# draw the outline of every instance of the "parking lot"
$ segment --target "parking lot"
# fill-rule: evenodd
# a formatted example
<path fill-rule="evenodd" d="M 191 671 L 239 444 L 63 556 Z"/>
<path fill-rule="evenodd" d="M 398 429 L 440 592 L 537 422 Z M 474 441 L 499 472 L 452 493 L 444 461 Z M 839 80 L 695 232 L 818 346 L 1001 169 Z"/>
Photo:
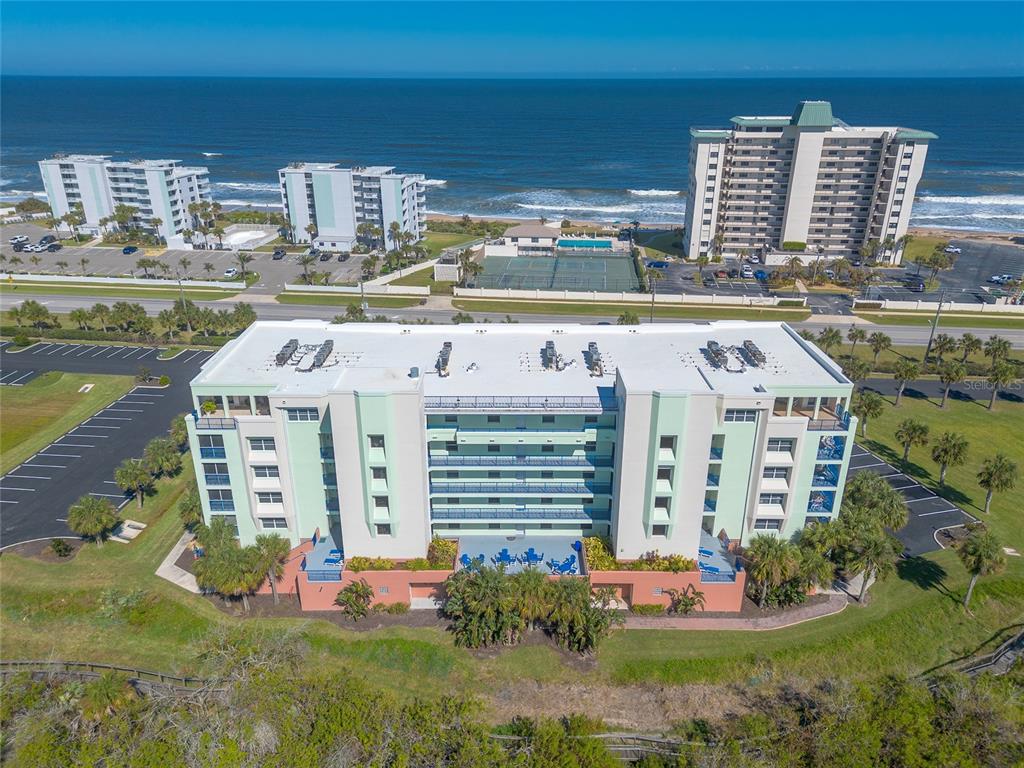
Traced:
<path fill-rule="evenodd" d="M 165 434 L 173 417 L 191 409 L 189 383 L 213 352 L 189 350 L 168 361 L 159 360 L 160 347 L 117 347 L 87 344 L 43 343 L 12 353 L 7 342 L 0 345 L 0 374 L 4 385 L 23 386 L 41 372 L 57 370 L 78 373 L 134 375 L 144 366 L 155 376 L 168 375 L 172 384 L 165 388 L 137 386 L 115 402 L 103 408 L 0 478 L 0 548 L 31 540 L 73 535 L 66 525 L 66 510 L 84 494 L 110 499 L 119 508 L 132 500 L 114 484 L 113 471 L 125 458 L 139 458 L 150 439 Z M 17 371 L 17 378 L 8 378 Z"/>
<path fill-rule="evenodd" d="M 934 536 L 938 530 L 974 522 L 975 518 L 945 499 L 937 495 L 890 464 L 856 443 L 852 450 L 849 472 L 850 477 L 861 472 L 872 472 L 881 476 L 904 497 L 909 513 L 908 524 L 896 534 L 905 547 L 904 553 L 909 557 L 918 556 L 941 548 Z"/>
<path fill-rule="evenodd" d="M 34 243 L 50 231 L 33 223 L 3 225 L 0 251 L 9 259 L 16 256 L 22 260 L 20 270 L 44 274 L 86 275 L 105 277 L 142 277 L 145 271 L 136 266 L 138 261 L 159 249 L 148 248 L 126 256 L 119 247 L 67 246 L 56 252 L 31 253 L 14 251 L 9 242 L 12 237 L 25 234 Z M 225 271 L 230 268 L 239 269 L 237 255 L 234 251 L 216 250 L 176 250 L 166 249 L 157 257 L 157 261 L 171 268 L 165 275 L 173 278 L 182 258 L 191 262 L 185 274 L 192 279 L 223 280 Z M 256 292 L 279 293 L 286 282 L 298 282 L 302 274 L 302 267 L 298 262 L 299 254 L 287 254 L 283 260 L 274 261 L 270 252 L 249 252 L 253 258 L 246 269 L 260 273 L 260 281 L 252 287 Z M 364 256 L 354 254 L 342 263 L 335 254 L 325 262 L 318 261 L 309 267 L 311 271 L 330 272 L 330 283 L 355 282 L 359 277 Z M 164 271 L 151 269 L 149 273 L 165 277 Z M 66 266 L 60 267 L 58 262 L 64 262 Z"/>

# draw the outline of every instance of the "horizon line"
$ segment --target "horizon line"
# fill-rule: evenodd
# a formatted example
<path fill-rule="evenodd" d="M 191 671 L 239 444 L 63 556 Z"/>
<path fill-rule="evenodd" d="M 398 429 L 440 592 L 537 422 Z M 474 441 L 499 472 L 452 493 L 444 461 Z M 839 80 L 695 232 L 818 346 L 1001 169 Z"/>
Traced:
<path fill-rule="evenodd" d="M 824 73 L 764 71 L 698 74 L 650 73 L 637 74 L 619 73 L 554 73 L 546 74 L 526 73 L 504 74 L 500 73 L 424 74 L 420 73 L 358 74 L 292 74 L 288 75 L 256 74 L 76 74 L 0 73 L 0 81 L 19 78 L 58 79 L 212 79 L 236 80 L 240 79 L 259 80 L 381 80 L 436 81 L 497 80 L 513 81 L 600 80 L 664 81 L 677 80 L 846 79 L 931 80 L 1019 80 L 1024 79 L 1024 73 L 918 73 L 840 72 Z"/>

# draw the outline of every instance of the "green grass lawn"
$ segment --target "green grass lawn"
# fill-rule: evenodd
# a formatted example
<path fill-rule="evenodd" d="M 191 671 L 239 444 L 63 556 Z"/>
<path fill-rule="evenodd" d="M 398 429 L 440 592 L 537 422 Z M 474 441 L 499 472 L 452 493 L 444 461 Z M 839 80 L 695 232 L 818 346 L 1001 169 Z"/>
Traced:
<path fill-rule="evenodd" d="M 351 304 L 359 304 L 361 300 L 359 294 L 345 295 L 289 292 L 276 295 L 276 299 L 279 303 L 305 305 L 338 306 L 346 307 Z M 365 297 L 371 307 L 386 308 L 405 308 L 417 306 L 422 299 L 413 297 L 369 296 Z"/>
<path fill-rule="evenodd" d="M 939 243 L 949 242 L 948 240 L 938 237 L 914 235 L 910 243 L 905 247 L 903 255 L 903 261 L 909 263 L 913 261 L 915 257 L 929 255 Z"/>
<path fill-rule="evenodd" d="M 682 235 L 672 231 L 663 231 L 654 233 L 640 233 L 636 244 L 645 248 L 649 257 L 665 256 L 679 258 L 684 258 L 682 247 Z"/>
<path fill-rule="evenodd" d="M 642 321 L 649 317 L 650 305 L 645 303 L 629 304 L 580 303 L 502 300 L 458 298 L 452 301 L 453 307 L 467 312 L 528 313 L 603 316 L 617 316 L 627 309 L 636 312 Z M 735 319 L 785 321 L 803 321 L 811 314 L 804 310 L 780 310 L 768 308 L 684 306 L 672 306 L 658 305 L 655 310 L 655 316 L 661 318 L 692 319 Z"/>
<path fill-rule="evenodd" d="M 433 278 L 433 267 L 421 269 L 391 281 L 390 284 L 401 286 L 429 287 L 432 294 L 452 294 L 452 288 L 456 283 L 448 281 L 435 281 Z"/>
<path fill-rule="evenodd" d="M 107 284 L 68 284 L 34 283 L 15 279 L 14 283 L 6 282 L 0 285 L 0 297 L 17 298 L 19 293 L 94 297 L 115 299 L 132 298 L 178 299 L 180 295 L 178 288 L 157 288 L 135 287 Z M 185 288 L 185 297 L 194 301 L 211 301 L 236 296 L 236 291 L 208 288 Z M 239 291 L 244 287 L 239 285 Z"/>
<path fill-rule="evenodd" d="M 902 359 L 909 359 L 921 364 L 924 357 L 925 345 L 897 345 L 881 352 L 878 356 L 876 366 L 874 353 L 865 342 L 859 342 L 853 352 L 857 358 L 873 365 L 874 369 L 879 372 L 891 373 L 896 362 Z M 837 327 L 844 335 L 844 341 L 841 345 L 830 350 L 831 357 L 842 364 L 851 355 L 851 344 L 845 340 L 846 328 Z M 973 369 L 987 372 L 991 364 L 989 359 L 980 352 L 969 356 L 967 360 L 969 372 Z M 1024 350 L 1012 350 L 1007 359 L 1024 367 Z M 955 353 L 951 356 L 946 356 L 946 360 L 953 359 L 962 360 L 962 353 Z"/>
<path fill-rule="evenodd" d="M 1024 316 L 993 313 L 982 313 L 970 315 L 951 314 L 943 313 L 940 317 L 939 330 L 946 328 L 963 328 L 1024 329 Z M 934 312 L 892 312 L 856 311 L 856 315 L 874 323 L 886 325 L 930 326 L 934 318 Z"/>
<path fill-rule="evenodd" d="M 133 384 L 133 377 L 64 373 L 53 371 L 44 373 L 20 387 L 4 387 L 0 402 L 0 422 L 4 426 L 0 432 L 0 473 L 4 473 L 31 456 L 73 427 L 127 392 Z M 88 393 L 78 393 L 83 384 L 95 385 Z"/>
<path fill-rule="evenodd" d="M 423 243 L 428 250 L 431 258 L 435 258 L 440 255 L 441 251 L 446 248 L 455 247 L 476 240 L 480 236 L 466 234 L 428 231 L 425 235 Z"/>

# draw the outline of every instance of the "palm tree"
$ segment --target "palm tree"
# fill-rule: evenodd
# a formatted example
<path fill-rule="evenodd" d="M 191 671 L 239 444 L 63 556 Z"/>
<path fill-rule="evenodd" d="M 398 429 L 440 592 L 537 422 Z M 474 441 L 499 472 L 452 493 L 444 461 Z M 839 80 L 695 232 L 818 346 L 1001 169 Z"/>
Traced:
<path fill-rule="evenodd" d="M 261 585 L 266 576 L 254 547 L 241 548 L 232 544 L 228 544 L 208 549 L 205 556 L 196 561 L 194 568 L 195 576 L 200 587 L 211 589 L 228 598 L 241 598 L 245 612 L 250 610 L 248 595 Z"/>
<path fill-rule="evenodd" d="M 993 410 L 999 390 L 1011 384 L 1016 378 L 1014 366 L 1002 360 L 998 360 L 992 367 L 987 377 L 987 381 L 991 388 L 991 395 L 988 410 Z"/>
<path fill-rule="evenodd" d="M 1011 490 L 1015 487 L 1018 471 L 1018 466 L 1004 454 L 998 452 L 996 455 L 983 461 L 982 468 L 977 474 L 979 485 L 987 491 L 984 511 L 987 515 L 990 510 L 990 506 L 994 493 Z"/>
<path fill-rule="evenodd" d="M 844 372 L 849 379 L 853 382 L 855 386 L 861 382 L 869 375 L 871 367 L 867 362 L 856 359 L 851 359 L 844 368 Z"/>
<path fill-rule="evenodd" d="M 710 260 L 706 254 L 703 254 L 697 257 L 696 263 L 701 280 L 703 280 L 703 270 L 710 262 Z"/>
<path fill-rule="evenodd" d="M 223 248 L 223 236 L 225 233 L 225 229 L 219 225 L 214 227 L 210 230 L 211 234 L 212 234 L 218 238 L 218 245 Z"/>
<path fill-rule="evenodd" d="M 236 259 L 240 265 L 241 271 L 242 282 L 246 282 L 247 268 L 247 264 L 251 262 L 254 258 L 251 254 L 240 252 L 236 254 Z"/>
<path fill-rule="evenodd" d="M 847 565 L 850 570 L 861 574 L 862 580 L 857 602 L 863 602 L 869 580 L 881 581 L 895 571 L 896 563 L 902 554 L 903 546 L 896 538 L 881 530 L 868 531 L 853 552 Z"/>
<path fill-rule="evenodd" d="M 28 259 L 33 265 L 34 267 L 38 268 L 39 264 L 42 262 L 42 258 L 36 254 L 34 254 Z"/>
<path fill-rule="evenodd" d="M 842 340 L 842 336 L 837 329 L 829 327 L 824 329 L 818 334 L 817 341 L 818 345 L 828 354 L 830 354 L 830 350 L 840 344 Z"/>
<path fill-rule="evenodd" d="M 858 417 L 861 427 L 861 437 L 867 437 L 866 433 L 868 421 L 875 418 L 880 417 L 883 412 L 885 403 L 884 399 L 877 393 L 869 391 L 862 391 L 853 399 L 852 409 L 853 413 Z"/>
<path fill-rule="evenodd" d="M 978 337 L 970 333 L 964 333 L 958 343 L 958 347 L 962 352 L 961 362 L 966 364 L 968 357 L 980 351 L 982 347 L 982 342 Z"/>
<path fill-rule="evenodd" d="M 69 320 L 77 325 L 79 329 L 85 329 L 90 317 L 89 311 L 83 308 L 74 308 L 69 313 Z"/>
<path fill-rule="evenodd" d="M 87 275 L 87 266 L 91 260 L 85 257 L 81 257 L 79 260 L 83 276 Z"/>
<path fill-rule="evenodd" d="M 939 484 L 944 485 L 947 471 L 950 466 L 960 466 L 965 463 L 968 451 L 968 442 L 962 434 L 947 431 L 942 434 L 933 445 L 931 453 L 932 460 L 939 464 L 940 468 Z"/>
<path fill-rule="evenodd" d="M 897 393 L 895 403 L 895 407 L 899 406 L 902 397 L 906 386 L 910 382 L 916 380 L 920 373 L 919 366 L 913 361 L 905 358 L 897 361 L 894 370 L 894 379 L 898 385 Z"/>
<path fill-rule="evenodd" d="M 907 524 L 909 514 L 906 502 L 902 495 L 880 476 L 869 472 L 863 472 L 855 475 L 846 485 L 843 498 L 843 518 L 851 518 L 860 516 L 874 527 L 898 531 Z"/>
<path fill-rule="evenodd" d="M 67 519 L 68 527 L 74 532 L 86 537 L 94 539 L 98 547 L 101 547 L 104 534 L 115 527 L 119 521 L 116 509 L 108 499 L 103 499 L 89 495 L 83 495 L 68 510 Z"/>
<path fill-rule="evenodd" d="M 944 386 L 943 396 L 940 408 L 946 407 L 950 390 L 953 385 L 962 382 L 966 377 L 966 370 L 964 364 L 958 361 L 949 361 L 941 366 L 939 373 L 940 380 Z"/>
<path fill-rule="evenodd" d="M 881 352 L 891 348 L 892 344 L 892 339 L 887 335 L 881 332 L 874 332 L 868 337 L 867 342 L 873 352 L 873 365 L 877 367 L 877 361 Z"/>
<path fill-rule="evenodd" d="M 157 437 L 149 441 L 145 448 L 142 463 L 145 470 L 152 475 L 173 475 L 181 469 L 181 456 L 175 444 L 169 437 Z"/>
<path fill-rule="evenodd" d="M 305 254 L 300 257 L 299 262 L 303 269 L 303 278 L 305 284 L 309 285 L 310 283 L 309 267 L 316 263 L 316 257 L 309 254 Z"/>
<path fill-rule="evenodd" d="M 865 330 L 856 326 L 852 326 L 847 333 L 847 340 L 851 342 L 851 348 L 850 353 L 852 357 L 855 353 L 855 349 L 858 342 L 866 341 L 867 337 L 867 334 Z"/>
<path fill-rule="evenodd" d="M 944 355 L 950 354 L 956 350 L 957 346 L 956 340 L 951 336 L 944 333 L 939 333 L 933 341 L 931 350 L 936 357 L 938 365 L 942 365 Z"/>
<path fill-rule="evenodd" d="M 204 262 L 202 269 L 206 272 L 208 277 L 212 275 L 215 270 L 213 263 L 209 262 Z"/>
<path fill-rule="evenodd" d="M 275 605 L 279 604 L 279 597 L 276 584 L 282 577 L 284 573 L 284 563 L 291 551 L 291 545 L 288 540 L 276 534 L 261 534 L 256 536 L 254 545 L 261 565 L 261 570 L 265 573 L 270 585 Z"/>
<path fill-rule="evenodd" d="M 911 448 L 915 446 L 924 446 L 928 443 L 929 426 L 923 423 L 913 419 L 905 419 L 898 425 L 894 435 L 898 442 L 903 446 L 904 450 L 902 459 L 904 463 L 908 462 Z"/>
<path fill-rule="evenodd" d="M 106 717 L 115 715 L 130 706 L 138 695 L 125 674 L 112 670 L 107 670 L 84 688 L 84 694 L 80 700 L 79 704 L 83 718 L 94 721 L 99 721 Z"/>
<path fill-rule="evenodd" d="M 59 274 L 63 275 L 66 271 L 69 265 L 68 261 L 59 260 L 55 263 L 58 269 Z"/>
<path fill-rule="evenodd" d="M 794 255 L 789 258 L 786 263 L 787 271 L 790 278 L 795 280 L 800 273 L 803 267 L 803 262 L 800 256 Z"/>
<path fill-rule="evenodd" d="M 159 230 L 163 223 L 163 220 L 158 217 L 154 217 L 150 220 L 150 224 L 157 232 L 157 236 L 161 241 L 164 239 L 162 235 Z"/>
<path fill-rule="evenodd" d="M 528 568 L 511 576 L 513 582 L 514 608 L 529 629 L 534 630 L 539 622 L 547 617 L 550 603 L 550 582 L 545 574 L 534 568 Z"/>
<path fill-rule="evenodd" d="M 110 322 L 111 310 L 107 305 L 100 303 L 95 303 L 90 311 L 90 316 L 99 324 L 104 333 L 107 329 Z"/>
<path fill-rule="evenodd" d="M 1011 349 L 1011 345 L 1009 341 L 997 335 L 993 335 L 984 343 L 984 354 L 992 360 L 993 365 L 999 360 L 1005 359 L 1009 354 Z"/>
<path fill-rule="evenodd" d="M 151 487 L 153 480 L 150 474 L 138 460 L 126 459 L 115 469 L 114 478 L 115 482 L 123 491 L 135 493 L 139 509 L 142 510 L 145 491 Z"/>
<path fill-rule="evenodd" d="M 1002 548 L 995 536 L 982 525 L 975 525 L 968 536 L 957 546 L 957 554 L 965 568 L 971 575 L 969 586 L 964 598 L 964 607 L 970 613 L 970 601 L 979 576 L 995 574 L 1005 567 L 1005 559 L 1002 552 Z"/>
<path fill-rule="evenodd" d="M 751 578 L 760 587 L 759 607 L 764 608 L 769 588 L 779 586 L 794 576 L 798 568 L 797 554 L 792 544 L 776 536 L 767 534 L 757 534 L 751 541 L 744 554 L 750 561 L 748 572 Z"/>
<path fill-rule="evenodd" d="M 187 449 L 189 440 L 187 426 L 185 419 L 185 414 L 180 414 L 171 421 L 169 432 L 170 438 L 175 445 L 181 450 Z"/>
<path fill-rule="evenodd" d="M 389 250 L 395 250 L 401 245 L 401 227 L 398 221 L 392 221 L 388 227 L 388 239 L 384 246 Z"/>
<path fill-rule="evenodd" d="M 187 257 L 183 256 L 179 259 L 178 263 L 181 270 L 181 276 L 187 279 L 188 275 L 188 271 L 191 265 L 191 261 Z"/>
<path fill-rule="evenodd" d="M 364 579 L 360 578 L 344 586 L 335 599 L 335 604 L 339 606 L 344 614 L 349 615 L 355 622 L 368 615 L 374 595 L 374 590 Z"/>

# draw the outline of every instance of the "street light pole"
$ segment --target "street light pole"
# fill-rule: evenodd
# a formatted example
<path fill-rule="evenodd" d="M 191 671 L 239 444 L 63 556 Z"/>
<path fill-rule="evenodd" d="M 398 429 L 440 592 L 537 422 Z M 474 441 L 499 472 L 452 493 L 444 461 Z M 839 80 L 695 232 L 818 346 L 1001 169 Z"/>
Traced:
<path fill-rule="evenodd" d="M 941 290 L 939 300 L 935 316 L 932 324 L 928 342 L 927 344 L 923 362 L 926 364 L 929 356 L 936 330 L 938 326 L 945 294 L 945 290 Z"/>

